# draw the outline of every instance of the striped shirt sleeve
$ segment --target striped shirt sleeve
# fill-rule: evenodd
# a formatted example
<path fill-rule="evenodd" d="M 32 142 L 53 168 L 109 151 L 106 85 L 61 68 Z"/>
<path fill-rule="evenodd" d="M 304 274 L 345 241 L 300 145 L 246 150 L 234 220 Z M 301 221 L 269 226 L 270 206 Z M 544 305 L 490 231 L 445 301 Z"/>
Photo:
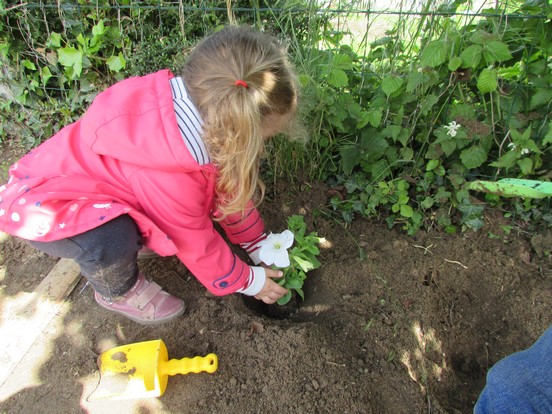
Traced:
<path fill-rule="evenodd" d="M 181 77 L 175 77 L 170 80 L 170 83 L 173 99 L 174 108 L 176 116 L 177 124 L 183 140 L 186 146 L 193 157 L 201 166 L 211 162 L 208 152 L 202 137 L 202 127 L 203 121 L 197 109 L 191 100 Z"/>

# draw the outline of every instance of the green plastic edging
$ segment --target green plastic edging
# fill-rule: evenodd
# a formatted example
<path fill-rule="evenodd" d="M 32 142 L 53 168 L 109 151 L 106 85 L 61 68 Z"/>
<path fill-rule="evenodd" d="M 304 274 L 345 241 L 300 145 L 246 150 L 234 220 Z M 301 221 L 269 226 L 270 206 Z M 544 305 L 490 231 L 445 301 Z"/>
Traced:
<path fill-rule="evenodd" d="M 468 184 L 468 188 L 471 190 L 486 192 L 495 194 L 506 197 L 516 197 L 535 198 L 539 199 L 552 196 L 552 182 L 547 182 L 532 180 L 509 178 L 505 179 L 502 179 L 496 182 L 488 181 L 474 181 Z"/>

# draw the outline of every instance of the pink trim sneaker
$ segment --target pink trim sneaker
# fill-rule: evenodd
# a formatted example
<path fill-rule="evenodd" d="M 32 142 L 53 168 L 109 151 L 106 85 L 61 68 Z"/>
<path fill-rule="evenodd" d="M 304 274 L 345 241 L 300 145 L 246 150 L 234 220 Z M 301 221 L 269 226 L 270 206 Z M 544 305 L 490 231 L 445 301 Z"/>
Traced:
<path fill-rule="evenodd" d="M 184 301 L 164 291 L 157 283 L 147 280 L 141 273 L 137 281 L 130 291 L 121 297 L 117 297 L 111 300 L 100 295 L 99 293 L 95 292 L 95 301 L 102 307 L 111 311 L 121 314 L 138 323 L 144 325 L 152 325 L 165 323 L 183 314 L 185 310 L 185 306 Z"/>

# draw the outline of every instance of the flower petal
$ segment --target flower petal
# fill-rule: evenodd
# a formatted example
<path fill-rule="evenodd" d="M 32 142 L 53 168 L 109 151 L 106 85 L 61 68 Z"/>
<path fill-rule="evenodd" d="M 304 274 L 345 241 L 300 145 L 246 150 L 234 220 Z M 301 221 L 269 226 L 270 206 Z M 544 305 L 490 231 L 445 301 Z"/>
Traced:
<path fill-rule="evenodd" d="M 289 254 L 287 250 L 293 244 L 294 236 L 292 232 L 286 229 L 284 232 L 275 234 L 270 233 L 264 241 L 260 243 L 259 256 L 260 260 L 267 265 L 275 265 L 278 267 L 288 267 L 290 264 Z"/>
<path fill-rule="evenodd" d="M 288 252 L 285 250 L 281 250 L 280 254 L 274 256 L 274 265 L 281 268 L 285 268 L 289 266 L 290 266 L 290 261 Z"/>
<path fill-rule="evenodd" d="M 267 235 L 266 239 L 260 242 L 259 245 L 263 246 L 264 245 L 273 245 L 274 243 L 277 239 L 278 234 L 271 233 Z"/>
<path fill-rule="evenodd" d="M 282 241 L 281 242 L 283 247 L 287 249 L 293 245 L 294 239 L 294 234 L 289 230 L 285 230 L 285 231 L 281 233 L 282 239 Z"/>
<path fill-rule="evenodd" d="M 263 263 L 267 265 L 271 265 L 274 264 L 274 255 L 273 255 L 271 250 L 263 248 L 267 246 L 268 245 L 263 245 L 259 251 L 259 258 Z"/>
<path fill-rule="evenodd" d="M 273 244 L 263 244 L 259 250 L 259 256 L 267 264 L 269 264 L 268 262 L 272 262 L 270 264 L 272 264 L 274 255 L 277 254 L 277 249 L 275 249 Z"/>

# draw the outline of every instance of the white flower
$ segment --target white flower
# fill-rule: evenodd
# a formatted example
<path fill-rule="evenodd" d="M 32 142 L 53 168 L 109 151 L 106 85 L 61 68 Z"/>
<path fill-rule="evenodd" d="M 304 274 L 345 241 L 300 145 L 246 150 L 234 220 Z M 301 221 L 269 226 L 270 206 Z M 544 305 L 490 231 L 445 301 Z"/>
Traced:
<path fill-rule="evenodd" d="M 275 234 L 272 233 L 268 235 L 266 239 L 260 243 L 259 257 L 264 264 L 271 265 L 273 264 L 278 267 L 283 268 L 290 266 L 290 261 L 287 249 L 292 246 L 294 240 L 294 236 L 292 232 L 286 229 L 284 232 Z"/>
<path fill-rule="evenodd" d="M 448 130 L 447 135 L 452 136 L 450 137 L 455 137 L 457 134 L 458 129 L 461 127 L 461 124 L 456 123 L 456 121 L 453 121 L 443 127 Z"/>
<path fill-rule="evenodd" d="M 523 155 L 527 154 L 531 152 L 531 150 L 527 148 L 522 148 L 521 150 L 521 154 Z M 511 148 L 511 150 L 515 150 L 517 147 L 517 145 L 511 142 L 511 143 L 508 144 L 508 148 Z"/>

